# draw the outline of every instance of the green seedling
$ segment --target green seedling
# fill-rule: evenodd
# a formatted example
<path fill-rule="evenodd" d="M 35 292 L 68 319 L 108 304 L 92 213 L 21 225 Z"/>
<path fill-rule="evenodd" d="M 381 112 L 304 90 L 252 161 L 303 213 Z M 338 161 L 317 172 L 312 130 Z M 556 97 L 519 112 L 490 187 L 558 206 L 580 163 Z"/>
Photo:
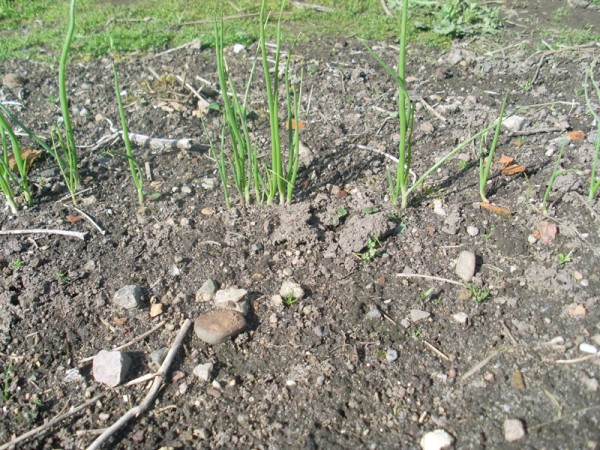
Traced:
<path fill-rule="evenodd" d="M 558 177 L 565 175 L 572 172 L 576 172 L 576 169 L 566 169 L 560 170 L 564 150 L 568 141 L 565 139 L 557 156 L 553 169 L 553 171 L 548 182 L 547 187 L 544 194 L 542 202 L 542 210 L 545 215 L 547 212 L 547 203 L 548 199 L 553 187 L 554 183 Z"/>
<path fill-rule="evenodd" d="M 464 171 L 468 170 L 471 166 L 470 161 L 460 160 L 457 164 L 460 169 Z"/>
<path fill-rule="evenodd" d="M 66 271 L 62 271 L 58 270 L 54 272 L 54 275 L 60 285 L 66 285 L 71 284 L 72 280 Z"/>
<path fill-rule="evenodd" d="M 139 206 L 144 207 L 144 194 L 143 189 L 144 187 L 143 174 L 142 170 L 133 153 L 132 147 L 129 136 L 129 131 L 120 91 L 116 66 L 113 60 L 114 87 L 122 128 L 122 135 L 126 151 L 126 156 L 133 182 L 137 192 Z M 112 38 L 111 40 L 111 47 L 112 45 Z"/>
<path fill-rule="evenodd" d="M 471 297 L 476 303 L 480 304 L 490 297 L 491 295 L 490 291 L 486 289 L 482 288 L 478 288 L 471 284 L 469 284 L 465 286 L 470 292 L 471 293 Z"/>
<path fill-rule="evenodd" d="M 366 207 L 362 209 L 363 214 L 368 215 L 372 215 L 380 211 L 380 208 L 376 207 Z"/>
<path fill-rule="evenodd" d="M 373 238 L 369 238 L 365 246 L 366 247 L 366 251 L 362 253 L 356 253 L 356 257 L 357 256 L 364 261 L 368 262 L 372 262 L 376 257 L 380 255 L 380 247 L 381 245 L 377 235 L 372 237 Z"/>
<path fill-rule="evenodd" d="M 423 328 L 421 327 L 417 327 L 419 328 L 414 329 L 411 334 L 414 339 L 422 340 L 423 338 Z"/>
<path fill-rule="evenodd" d="M 292 52 L 288 55 L 284 71 L 286 104 L 287 108 L 288 144 L 287 164 L 285 164 L 280 138 L 279 117 L 279 73 L 281 50 L 281 19 L 285 0 L 281 4 L 276 35 L 276 46 L 273 78 L 270 72 L 266 42 L 266 31 L 267 19 L 265 13 L 266 0 L 262 0 L 260 14 L 260 30 L 259 46 L 261 54 L 264 74 L 270 123 L 271 139 L 271 171 L 267 173 L 268 190 L 267 195 L 267 204 L 271 204 L 278 193 L 281 204 L 291 202 L 299 165 L 299 150 L 300 140 L 299 135 L 300 127 L 299 122 L 300 104 L 302 93 L 302 75 L 300 79 L 299 89 L 297 93 L 295 86 L 291 86 L 289 75 L 289 67 L 292 56 Z"/>
<path fill-rule="evenodd" d="M 19 259 L 15 259 L 17 260 L 12 261 L 10 265 L 13 270 L 16 270 L 22 267 L 23 266 L 23 262 Z"/>
<path fill-rule="evenodd" d="M 2 149 L 2 156 L 0 159 L 0 187 L 13 214 L 17 214 L 17 208 L 15 200 L 15 192 L 12 186 L 17 186 L 22 194 L 25 204 L 32 205 L 32 195 L 29 187 L 27 162 L 23 159 L 19 142 L 10 124 L 6 119 L 4 114 L 0 113 L 0 134 Z M 9 152 L 8 150 L 9 142 L 11 147 L 18 173 L 18 177 L 14 176 L 10 169 L 9 160 Z"/>
<path fill-rule="evenodd" d="M 564 265 L 568 263 L 572 262 L 572 255 L 574 251 L 575 250 L 571 250 L 568 254 L 559 253 L 558 256 L 558 264 L 560 265 Z"/>
<path fill-rule="evenodd" d="M 489 125 L 454 148 L 424 172 L 413 184 L 409 186 L 411 171 L 411 166 L 413 157 L 412 136 L 414 128 L 414 106 L 405 86 L 405 67 L 407 35 L 408 0 L 403 0 L 402 9 L 399 55 L 397 70 L 393 69 L 380 58 L 368 45 L 364 44 L 366 48 L 395 82 L 398 90 L 398 115 L 400 131 L 400 136 L 398 152 L 398 159 L 395 178 L 388 171 L 388 180 L 391 200 L 394 205 L 400 203 L 402 209 L 407 208 L 410 195 L 416 189 L 423 185 L 426 179 L 448 160 L 473 141 L 488 133 L 495 125 Z M 500 118 L 498 123 L 502 123 Z"/>
<path fill-rule="evenodd" d="M 284 305 L 289 307 L 296 303 L 297 299 L 292 295 L 290 293 L 290 295 L 283 297 L 282 301 Z"/>
<path fill-rule="evenodd" d="M 494 225 L 493 223 L 489 225 L 489 229 L 488 233 L 484 234 L 484 239 L 487 241 L 489 241 L 491 238 L 493 231 L 495 227 L 495 223 Z"/>
<path fill-rule="evenodd" d="M 59 91 L 59 97 L 63 122 L 64 132 L 56 127 L 53 133 L 53 144 L 58 144 L 61 150 L 62 156 L 55 150 L 56 146 L 53 146 L 52 156 L 56 159 L 74 204 L 76 200 L 75 194 L 80 184 L 77 149 L 75 143 L 74 135 L 69 110 L 69 105 L 66 87 L 66 70 L 69 52 L 73 37 L 75 25 L 75 4 L 76 0 L 71 0 L 69 12 L 69 26 L 60 58 L 58 83 Z"/>
<path fill-rule="evenodd" d="M 434 292 L 434 288 L 432 287 L 423 292 L 418 295 L 417 300 L 423 302 L 429 298 L 433 293 Z"/>
<path fill-rule="evenodd" d="M 584 87 L 584 92 L 587 108 L 589 112 L 595 120 L 597 128 L 597 136 L 594 145 L 594 151 L 591 170 L 589 186 L 588 201 L 592 203 L 600 189 L 600 178 L 599 174 L 600 166 L 600 115 L 596 113 L 594 108 L 592 106 L 588 89 L 590 83 L 593 87 L 599 102 L 600 102 L 600 88 L 593 75 L 597 63 L 596 59 L 592 64 L 586 73 Z"/>
<path fill-rule="evenodd" d="M 499 9 L 490 7 L 471 0 L 445 0 L 437 14 L 437 21 L 432 30 L 436 33 L 454 38 L 458 38 L 476 33 L 491 33 L 502 25 L 502 21 L 499 16 Z"/>
<path fill-rule="evenodd" d="M 488 203 L 486 195 L 487 182 L 489 178 L 494 155 L 500 133 L 508 96 L 508 93 L 504 97 L 499 116 L 495 129 L 494 136 L 490 148 L 486 150 L 485 147 L 485 141 L 487 136 L 487 132 L 480 138 L 479 145 L 479 156 L 480 160 L 479 164 L 480 196 L 482 201 Z"/>

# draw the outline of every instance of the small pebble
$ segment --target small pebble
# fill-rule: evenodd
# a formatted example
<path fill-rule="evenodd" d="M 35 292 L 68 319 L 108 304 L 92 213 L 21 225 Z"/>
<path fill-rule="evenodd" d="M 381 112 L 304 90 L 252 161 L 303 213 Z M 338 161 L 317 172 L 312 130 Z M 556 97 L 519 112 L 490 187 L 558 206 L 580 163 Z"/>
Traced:
<path fill-rule="evenodd" d="M 517 419 L 508 419 L 504 421 L 503 427 L 505 440 L 508 442 L 514 442 L 524 437 L 526 433 L 524 424 L 521 420 Z"/>
<path fill-rule="evenodd" d="M 386 359 L 388 362 L 392 362 L 396 360 L 398 356 L 397 351 L 393 349 L 388 349 L 386 353 Z"/>
<path fill-rule="evenodd" d="M 535 244 L 537 241 L 538 240 L 537 237 L 532 234 L 531 233 L 528 237 L 528 240 L 529 244 Z"/>
<path fill-rule="evenodd" d="M 150 355 L 150 359 L 151 363 L 152 364 L 159 367 L 163 362 L 168 352 L 167 348 L 163 347 L 153 351 Z"/>
<path fill-rule="evenodd" d="M 98 354 L 94 356 L 93 363 L 93 376 L 96 381 L 107 385 L 110 387 L 114 387 L 122 383 L 126 376 L 131 365 L 131 359 L 126 353 L 118 351 L 109 351 L 101 350 Z"/>
<path fill-rule="evenodd" d="M 416 322 L 429 318 L 431 315 L 429 312 L 416 309 L 412 309 L 409 314 L 410 319 L 413 323 Z"/>
<path fill-rule="evenodd" d="M 211 301 L 214 297 L 215 293 L 217 289 L 217 285 L 215 281 L 211 279 L 207 279 L 201 287 L 196 293 L 196 302 L 204 302 Z"/>
<path fill-rule="evenodd" d="M 279 295 L 283 298 L 292 297 L 297 300 L 301 300 L 305 294 L 304 290 L 299 284 L 292 281 L 287 280 L 282 283 L 280 288 Z"/>
<path fill-rule="evenodd" d="M 466 313 L 462 312 L 458 313 L 457 313 L 452 316 L 455 321 L 460 324 L 466 324 L 468 321 L 469 317 Z"/>
<path fill-rule="evenodd" d="M 382 318 L 382 314 L 378 307 L 374 305 L 371 305 L 370 309 L 367 313 L 365 317 L 369 320 L 375 320 L 380 319 Z"/>
<path fill-rule="evenodd" d="M 579 350 L 583 352 L 593 354 L 597 354 L 598 352 L 597 348 L 594 346 L 590 344 L 585 343 L 581 343 L 579 346 Z"/>
<path fill-rule="evenodd" d="M 116 305 L 126 309 L 133 309 L 137 307 L 141 301 L 143 296 L 143 291 L 141 287 L 134 285 L 128 285 L 123 287 L 116 292 L 113 297 L 113 301 Z"/>
<path fill-rule="evenodd" d="M 245 298 L 248 290 L 235 288 L 229 288 L 216 291 L 214 299 L 214 303 L 217 308 L 231 309 L 239 312 L 244 315 L 248 312 L 249 306 L 248 302 Z"/>
<path fill-rule="evenodd" d="M 459 255 L 456 261 L 455 273 L 460 279 L 466 283 L 471 281 L 475 272 L 476 266 L 476 257 L 474 253 L 470 251 L 462 251 Z"/>
<path fill-rule="evenodd" d="M 449 449 L 453 448 L 454 437 L 445 431 L 445 430 L 440 429 L 426 433 L 421 439 L 420 443 L 422 450 L 442 450 Z"/>
<path fill-rule="evenodd" d="M 206 382 L 210 380 L 214 366 L 213 363 L 208 362 L 210 363 L 201 364 L 197 365 L 193 370 L 193 374 L 199 378 L 201 380 Z"/>
<path fill-rule="evenodd" d="M 473 226 L 468 226 L 467 228 L 467 232 L 470 236 L 474 237 L 478 235 L 479 234 L 479 230 L 477 227 Z"/>

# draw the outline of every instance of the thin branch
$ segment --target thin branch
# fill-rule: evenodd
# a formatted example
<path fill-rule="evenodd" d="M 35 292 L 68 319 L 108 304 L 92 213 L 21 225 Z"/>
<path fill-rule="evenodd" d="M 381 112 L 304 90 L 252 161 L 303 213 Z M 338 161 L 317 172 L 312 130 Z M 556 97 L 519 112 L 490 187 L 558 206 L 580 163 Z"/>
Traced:
<path fill-rule="evenodd" d="M 116 422 L 112 425 L 104 432 L 89 446 L 87 450 L 99 450 L 105 442 L 132 419 L 142 414 L 148 410 L 158 394 L 166 374 L 170 367 L 185 337 L 191 326 L 192 322 L 190 319 L 186 319 L 158 372 L 155 377 L 152 385 L 148 393 L 142 402 L 128 411 Z"/>
<path fill-rule="evenodd" d="M 334 12 L 334 8 L 327 7 L 320 5 L 309 3 L 302 2 L 298 1 L 292 1 L 291 3 L 294 7 L 301 8 L 312 9 L 319 12 Z"/>
<path fill-rule="evenodd" d="M 596 358 L 600 357 L 600 354 L 591 354 L 589 355 L 573 359 L 563 360 L 555 360 L 554 362 L 557 364 L 574 364 Z"/>
<path fill-rule="evenodd" d="M 44 424 L 28 432 L 23 434 L 0 446 L 0 450 L 4 450 L 15 446 L 19 443 L 25 440 L 40 434 L 50 428 L 57 423 L 69 417 L 90 406 L 110 392 L 111 391 L 105 391 L 77 407 L 64 414 L 55 417 Z"/>
<path fill-rule="evenodd" d="M 431 106 L 426 102 L 422 96 L 416 96 L 415 99 L 416 100 L 423 104 L 423 106 L 435 116 L 443 122 L 448 122 L 448 119 L 446 118 L 438 112 Z"/>
<path fill-rule="evenodd" d="M 389 9 L 386 3 L 386 0 L 380 0 L 381 2 L 382 7 L 384 11 L 387 16 L 393 17 L 393 15 Z"/>
<path fill-rule="evenodd" d="M 144 339 L 151 334 L 155 332 L 165 325 L 166 321 L 162 321 L 154 327 L 148 331 L 120 346 L 116 347 L 113 351 L 119 351 L 124 349 Z M 78 365 L 82 366 L 82 364 L 93 360 L 94 356 L 88 357 L 82 359 L 78 361 Z"/>
<path fill-rule="evenodd" d="M 0 230 L 0 235 L 8 235 L 31 234 L 49 234 L 60 235 L 77 238 L 82 240 L 86 240 L 85 239 L 87 232 L 80 232 L 64 230 L 52 229 L 31 229 L 27 230 Z"/>
<path fill-rule="evenodd" d="M 64 204 L 65 207 L 69 207 L 69 206 L 79 213 L 80 214 L 92 224 L 102 235 L 106 235 L 106 231 L 99 226 L 88 214 L 74 206 L 75 205 L 68 205 Z"/>
<path fill-rule="evenodd" d="M 453 280 L 440 277 L 426 275 L 416 274 L 397 273 L 396 276 L 406 278 L 421 278 L 434 280 L 447 283 L 458 285 L 464 287 L 466 286 L 463 283 L 459 282 Z"/>
<path fill-rule="evenodd" d="M 422 342 L 431 350 L 438 356 L 443 359 L 449 361 L 450 359 L 449 357 L 439 350 L 434 346 L 424 339 L 422 339 L 421 342 Z"/>
<path fill-rule="evenodd" d="M 148 56 L 146 59 L 151 60 L 149 59 L 154 59 L 167 54 L 183 49 L 188 48 L 200 48 L 201 44 L 201 43 L 200 39 L 196 38 L 195 39 L 176 47 L 167 50 L 159 53 Z"/>
<path fill-rule="evenodd" d="M 503 345 L 501 348 L 495 351 L 478 363 L 461 377 L 462 382 L 480 370 L 494 358 L 506 350 L 506 349 Z"/>

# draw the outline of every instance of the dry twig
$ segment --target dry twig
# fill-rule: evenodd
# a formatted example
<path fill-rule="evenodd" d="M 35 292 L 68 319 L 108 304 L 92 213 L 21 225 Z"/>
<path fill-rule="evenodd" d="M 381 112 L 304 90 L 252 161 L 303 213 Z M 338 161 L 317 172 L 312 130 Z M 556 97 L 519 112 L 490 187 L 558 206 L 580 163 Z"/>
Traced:
<path fill-rule="evenodd" d="M 66 207 L 70 207 L 69 206 L 79 213 L 80 214 L 94 226 L 102 235 L 106 235 L 106 231 L 99 226 L 88 214 L 74 206 L 75 205 L 70 205 L 62 204 Z"/>
<path fill-rule="evenodd" d="M 492 353 L 478 363 L 462 376 L 461 378 L 462 382 L 480 370 L 494 358 L 506 350 L 507 349 L 503 346 L 497 350 Z"/>
<path fill-rule="evenodd" d="M 458 285 L 463 287 L 465 286 L 463 283 L 448 279 L 440 277 L 425 275 L 417 274 L 413 274 L 399 273 L 395 276 L 406 278 L 421 278 L 434 280 L 447 283 Z"/>
<path fill-rule="evenodd" d="M 64 414 L 55 417 L 44 424 L 28 432 L 23 434 L 0 446 L 0 450 L 4 450 L 16 446 L 18 443 L 42 433 L 53 426 L 57 423 L 75 414 L 91 405 L 110 392 L 111 391 L 105 391 L 77 407 Z"/>
<path fill-rule="evenodd" d="M 99 450 L 105 442 L 115 433 L 131 420 L 148 410 L 156 397 L 163 383 L 163 381 L 185 337 L 191 326 L 192 322 L 190 319 L 186 319 L 179 332 L 158 372 L 157 372 L 151 387 L 148 393 L 142 402 L 128 411 L 104 432 L 89 446 L 87 450 Z"/>
<path fill-rule="evenodd" d="M 386 15 L 392 17 L 393 15 L 389 9 L 386 3 L 386 0 L 380 0 L 382 7 Z"/>
<path fill-rule="evenodd" d="M 0 235 L 7 235 L 30 234 L 52 234 L 78 238 L 79 239 L 84 240 L 88 232 L 80 232 L 64 230 L 52 229 L 30 229 L 28 230 L 0 230 Z"/>

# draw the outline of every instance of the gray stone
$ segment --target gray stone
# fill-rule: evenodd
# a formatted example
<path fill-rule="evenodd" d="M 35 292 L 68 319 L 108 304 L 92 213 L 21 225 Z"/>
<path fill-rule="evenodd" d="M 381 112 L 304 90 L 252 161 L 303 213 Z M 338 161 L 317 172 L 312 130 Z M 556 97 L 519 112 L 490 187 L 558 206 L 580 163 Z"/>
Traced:
<path fill-rule="evenodd" d="M 460 313 L 457 313 L 452 316 L 455 321 L 460 324 L 466 324 L 468 321 L 469 317 L 466 313 L 462 312 L 458 312 Z"/>
<path fill-rule="evenodd" d="M 393 349 L 388 349 L 386 353 L 386 359 L 388 362 L 392 362 L 396 360 L 398 356 L 397 351 Z"/>
<path fill-rule="evenodd" d="M 367 313 L 365 317 L 369 320 L 375 320 L 380 319 L 382 318 L 382 314 L 380 310 L 375 305 L 371 305 L 370 309 Z"/>
<path fill-rule="evenodd" d="M 229 338 L 238 334 L 246 328 L 246 321 L 241 313 L 232 310 L 224 309 L 218 309 L 204 314 L 197 318 L 194 324 L 194 329 L 195 333 L 200 339 L 209 344 L 219 344 L 224 342 Z"/>
<path fill-rule="evenodd" d="M 133 309 L 138 307 L 143 297 L 143 292 L 142 288 L 136 285 L 127 285 L 118 290 L 114 295 L 113 302 L 118 306 L 127 309 Z"/>
<path fill-rule="evenodd" d="M 473 237 L 477 236 L 479 234 L 479 230 L 477 227 L 473 226 L 468 226 L 467 229 L 467 234 L 468 234 Z"/>
<path fill-rule="evenodd" d="M 26 82 L 25 78 L 18 74 L 14 73 L 8 73 L 3 77 L 2 82 L 2 84 L 8 88 L 13 89 L 19 88 L 23 86 Z"/>
<path fill-rule="evenodd" d="M 108 351 L 102 350 L 93 358 L 93 376 L 96 381 L 107 385 L 111 387 L 114 387 L 122 383 L 126 376 L 131 365 L 131 359 L 126 353 L 118 351 Z"/>
<path fill-rule="evenodd" d="M 305 294 L 304 290 L 299 284 L 292 281 L 286 280 L 281 284 L 279 295 L 283 298 L 287 298 L 292 297 L 297 300 L 301 300 Z"/>
<path fill-rule="evenodd" d="M 524 437 L 526 433 L 524 424 L 521 420 L 517 419 L 508 419 L 504 421 L 503 427 L 504 433 L 504 437 L 507 442 L 513 442 L 519 440 Z"/>
<path fill-rule="evenodd" d="M 245 50 L 246 48 L 243 44 L 237 43 L 238 44 L 234 44 L 233 48 L 233 52 L 236 54 L 237 54 Z"/>
<path fill-rule="evenodd" d="M 431 314 L 428 312 L 416 309 L 412 309 L 410 312 L 410 316 L 409 314 L 410 319 L 413 323 L 416 322 L 429 318 Z"/>
<path fill-rule="evenodd" d="M 68 370 L 67 370 L 64 378 L 64 382 L 67 383 L 71 383 L 83 381 L 84 379 L 77 368 L 73 368 Z"/>
<path fill-rule="evenodd" d="M 207 190 L 211 190 L 215 189 L 217 181 L 215 178 L 206 178 L 201 181 L 201 186 L 205 189 Z"/>
<path fill-rule="evenodd" d="M 248 291 L 244 289 L 239 289 L 234 287 L 217 291 L 214 298 L 214 303 L 217 308 L 229 309 L 237 311 L 245 315 L 248 312 L 249 306 L 245 297 Z"/>
<path fill-rule="evenodd" d="M 438 429 L 427 433 L 421 438 L 420 445 L 423 450 L 442 450 L 449 449 L 453 448 L 454 437 L 445 431 L 446 430 Z"/>
<path fill-rule="evenodd" d="M 150 358 L 151 364 L 157 367 L 161 367 L 160 366 L 163 362 L 168 352 L 168 348 L 163 347 L 155 350 L 150 354 Z"/>
<path fill-rule="evenodd" d="M 474 276 L 476 265 L 476 257 L 474 253 L 469 251 L 462 251 L 459 255 L 456 261 L 455 273 L 460 279 L 466 283 L 470 282 Z"/>
<path fill-rule="evenodd" d="M 201 287 L 196 294 L 196 302 L 205 302 L 213 300 L 215 293 L 217 289 L 217 285 L 214 280 L 208 278 Z"/>

